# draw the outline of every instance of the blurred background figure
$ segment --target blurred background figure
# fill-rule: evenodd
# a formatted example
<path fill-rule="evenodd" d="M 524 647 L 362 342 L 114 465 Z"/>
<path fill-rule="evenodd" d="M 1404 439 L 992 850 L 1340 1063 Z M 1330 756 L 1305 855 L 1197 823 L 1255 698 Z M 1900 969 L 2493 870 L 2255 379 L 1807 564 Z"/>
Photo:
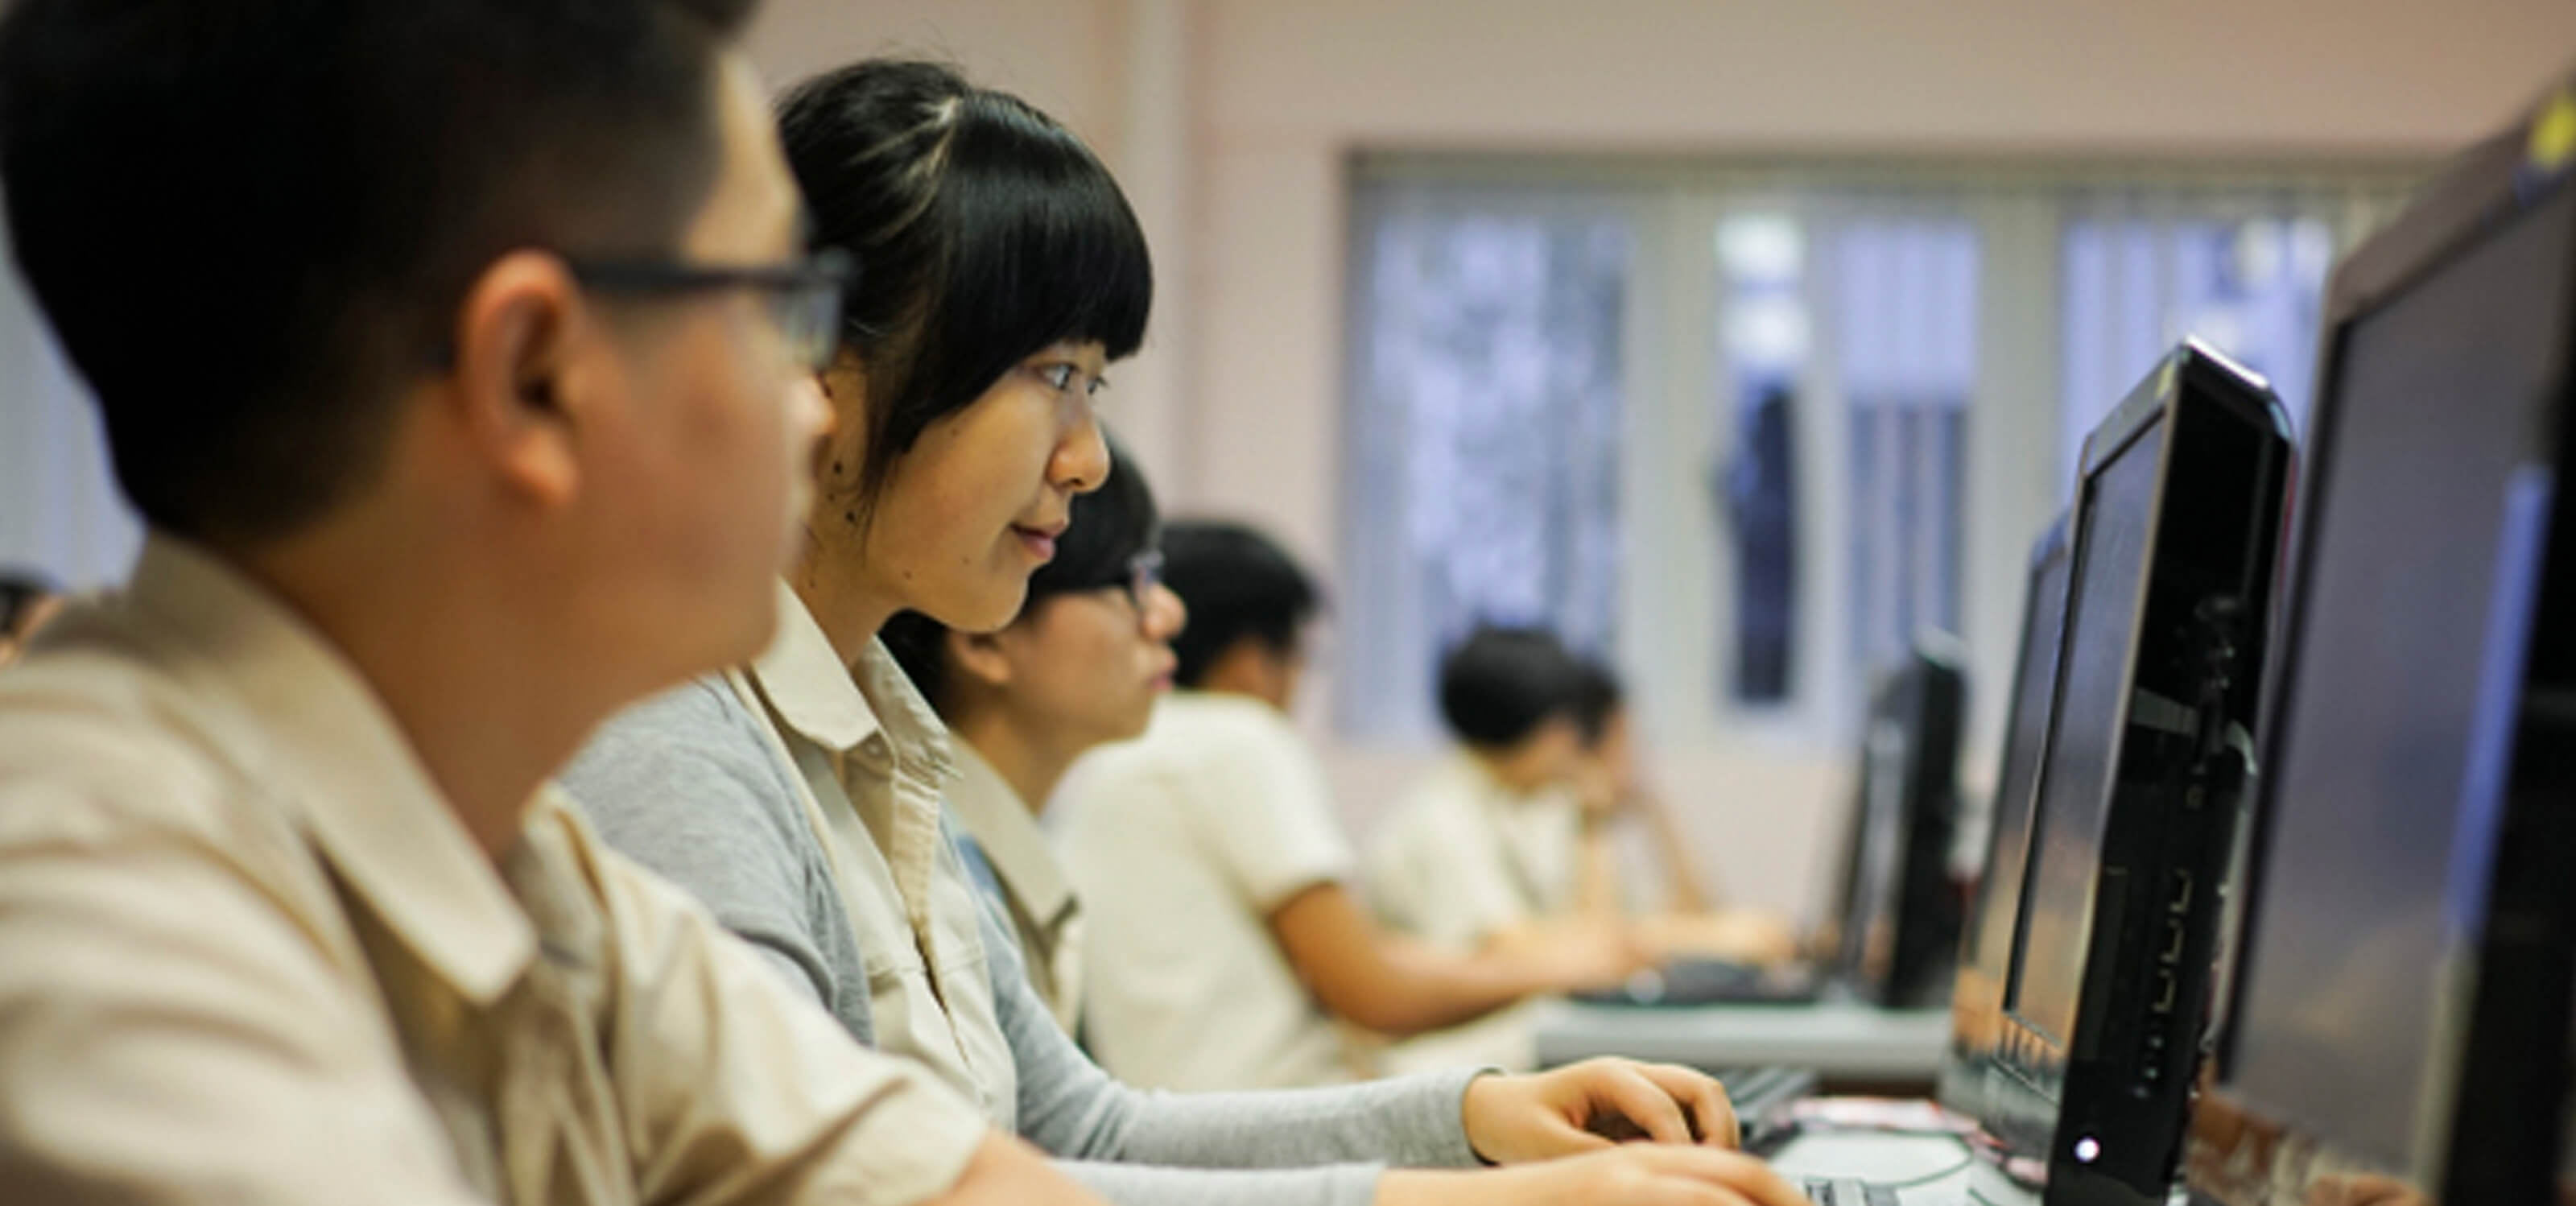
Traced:
<path fill-rule="evenodd" d="M 1304 630 L 1322 603 L 1315 580 L 1269 537 L 1239 524 L 1177 522 L 1164 534 L 1165 579 L 1191 616 L 1176 643 L 1178 690 L 1162 704 L 1142 741 L 1100 750 L 1065 786 L 1061 852 L 1092 921 L 1087 1023 L 1094 1054 L 1123 1081 L 1178 1090 L 1321 1084 L 1377 1074 L 1379 1040 L 1419 1035 L 1469 1021 L 1535 995 L 1617 984 L 1645 964 L 1641 952 L 1614 927 L 1590 927 L 1477 953 L 1438 949 L 1380 928 L 1358 899 L 1356 863 L 1314 752 L 1289 717 L 1304 668 Z M 1568 764 L 1578 743 L 1569 713 L 1551 758 Z"/>
<path fill-rule="evenodd" d="M 1623 684 L 1605 665 L 1587 661 L 1577 695 L 1576 718 L 1583 735 L 1583 753 L 1575 772 L 1574 793 L 1582 808 L 1579 866 L 1576 875 L 1575 910 L 1586 915 L 1636 914 L 1647 947 L 1661 957 L 1708 956 L 1765 964 L 1797 955 L 1798 944 L 1789 919 L 1769 910 L 1727 906 L 1709 884 L 1690 840 L 1668 799 L 1652 786 L 1639 750 Z"/>
<path fill-rule="evenodd" d="M 1621 686 L 1607 669 L 1578 657 L 1545 628 L 1483 626 L 1448 652 L 1440 670 L 1439 707 L 1457 745 L 1451 757 L 1397 802 L 1372 843 L 1367 875 L 1370 898 L 1387 925 L 1456 950 L 1502 950 L 1530 940 L 1548 940 L 1567 925 L 1623 926 L 1658 959 L 1694 956 L 1767 963 L 1793 956 L 1797 948 L 1787 921 L 1769 913 L 1716 910 L 1685 833 L 1643 775 Z"/>
<path fill-rule="evenodd" d="M 1587 669 L 1551 632 L 1535 627 L 1483 626 L 1446 654 L 1440 669 L 1437 701 L 1455 746 L 1450 757 L 1397 801 L 1370 846 L 1367 890 L 1381 918 L 1393 927 L 1449 949 L 1474 950 L 1519 941 L 1538 923 L 1576 913 L 1584 812 L 1577 783 L 1590 759 L 1578 710 L 1587 684 Z"/>

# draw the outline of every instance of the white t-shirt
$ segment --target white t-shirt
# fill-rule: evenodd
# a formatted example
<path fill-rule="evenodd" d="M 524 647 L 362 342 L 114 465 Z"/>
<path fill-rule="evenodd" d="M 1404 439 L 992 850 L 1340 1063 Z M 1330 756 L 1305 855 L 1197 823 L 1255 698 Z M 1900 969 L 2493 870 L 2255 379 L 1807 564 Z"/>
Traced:
<path fill-rule="evenodd" d="M 1464 752 L 1448 760 L 1403 796 L 1372 841 L 1366 868 L 1368 896 L 1379 917 L 1390 927 L 1444 947 L 1471 951 L 1496 931 L 1573 910 L 1581 834 L 1581 808 L 1570 792 L 1556 789 L 1532 795 L 1512 794 Z"/>
<path fill-rule="evenodd" d="M 1092 1051 L 1116 1077 L 1135 1085 L 1184 1091 L 1286 1087 L 1347 1081 L 1363 1069 L 1337 1025 L 1303 985 L 1267 927 L 1270 915 L 1303 889 L 1352 877 L 1354 858 L 1333 812 L 1321 767 L 1287 717 L 1263 702 L 1240 696 L 1183 692 L 1164 700 L 1143 739 L 1098 751 L 1073 773 L 1063 791 L 1060 852 L 1090 920 L 1085 1019 Z"/>

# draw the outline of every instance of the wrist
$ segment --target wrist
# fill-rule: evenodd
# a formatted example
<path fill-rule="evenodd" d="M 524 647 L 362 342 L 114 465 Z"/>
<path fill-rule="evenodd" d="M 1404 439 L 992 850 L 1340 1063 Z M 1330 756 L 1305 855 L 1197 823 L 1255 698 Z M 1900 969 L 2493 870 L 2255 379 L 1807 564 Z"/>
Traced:
<path fill-rule="evenodd" d="M 1488 1068 L 1475 1072 L 1466 1083 L 1460 1098 L 1461 1132 L 1470 1153 L 1485 1166 L 1492 1167 L 1502 1163 L 1492 1152 L 1490 1138 L 1479 1134 L 1486 1129 L 1482 1124 L 1495 1116 L 1498 1096 L 1503 1095 L 1509 1078 L 1498 1069 Z"/>
<path fill-rule="evenodd" d="M 1492 1178 L 1498 1173 L 1399 1169 L 1380 1174 L 1372 1206 L 1493 1206 L 1500 1202 L 1514 1201 L 1510 1196 L 1496 1196 Z"/>

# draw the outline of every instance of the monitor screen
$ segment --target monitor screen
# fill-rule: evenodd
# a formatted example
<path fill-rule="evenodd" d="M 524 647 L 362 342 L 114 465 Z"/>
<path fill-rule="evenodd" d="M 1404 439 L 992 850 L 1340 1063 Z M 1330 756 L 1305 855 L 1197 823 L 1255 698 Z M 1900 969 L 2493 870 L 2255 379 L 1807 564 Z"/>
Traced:
<path fill-rule="evenodd" d="M 2097 473 L 2077 531 L 2074 574 L 2046 761 L 2038 791 L 2017 943 L 2006 1001 L 2007 1011 L 2063 1048 L 2071 1045 L 2091 924 L 2093 888 L 2124 706 L 2124 683 L 2138 619 L 2165 427 L 2161 420 L 2144 431 Z"/>
<path fill-rule="evenodd" d="M 2461 254 L 2345 330 L 2310 506 L 2304 576 L 2286 632 L 2290 672 L 2273 723 L 2267 833 L 2224 1077 L 2251 1109 L 2330 1137 L 2353 1154 L 2400 1170 L 2414 1165 L 2418 1102 L 2426 1099 L 2449 934 L 2471 926 L 2485 877 L 2471 772 L 2481 698 L 2498 583 L 2527 566 L 2530 541 L 2516 539 L 2517 479 L 2565 337 L 2570 205 L 2576 190 L 2564 190 L 2542 211 Z"/>
<path fill-rule="evenodd" d="M 2027 851 L 2033 790 L 2051 713 L 2069 578 L 2069 559 L 2061 544 L 2057 552 L 2036 563 L 2026 593 L 2026 609 L 1992 815 L 1994 827 L 1973 946 L 1981 961 L 2008 953 Z"/>

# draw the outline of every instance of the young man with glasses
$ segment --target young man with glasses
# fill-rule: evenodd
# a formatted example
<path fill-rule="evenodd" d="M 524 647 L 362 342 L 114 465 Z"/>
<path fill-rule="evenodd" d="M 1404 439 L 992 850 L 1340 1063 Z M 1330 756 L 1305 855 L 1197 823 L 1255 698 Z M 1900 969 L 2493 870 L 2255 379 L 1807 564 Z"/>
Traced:
<path fill-rule="evenodd" d="M 620 705 L 763 648 L 825 410 L 811 381 L 847 267 L 802 259 L 798 203 L 754 77 L 735 46 L 745 0 L 20 0 L 0 22 L 0 175 L 21 271 L 101 408 L 121 488 L 152 529 L 124 593 L 67 609 L 44 645 L 0 680 L 0 1184 L 13 1202 L 711 1203 L 1091 1200 L 917 1069 L 865 1051 L 681 896 L 601 847 L 546 780 L 592 728 Z"/>

